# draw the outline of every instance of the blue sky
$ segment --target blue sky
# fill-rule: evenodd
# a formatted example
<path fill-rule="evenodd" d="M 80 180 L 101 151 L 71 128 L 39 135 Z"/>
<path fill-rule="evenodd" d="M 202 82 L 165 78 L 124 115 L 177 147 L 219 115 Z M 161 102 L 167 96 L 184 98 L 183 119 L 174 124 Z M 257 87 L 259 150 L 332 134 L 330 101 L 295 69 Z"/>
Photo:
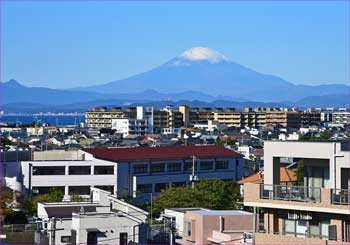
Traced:
<path fill-rule="evenodd" d="M 115 1 L 99 2 L 86 1 L 72 2 L 36 1 L 38 2 L 2 1 L 1 6 L 1 80 L 5 81 L 13 78 L 27 85 L 61 88 L 99 84 L 123 78 L 149 70 L 167 61 L 193 46 L 207 46 L 220 52 L 237 62 L 260 72 L 278 75 L 289 81 L 300 84 L 349 83 L 349 1 L 313 1 L 307 2 L 299 1 L 241 2 L 237 1 L 211 2 L 159 2 L 119 2 Z"/>

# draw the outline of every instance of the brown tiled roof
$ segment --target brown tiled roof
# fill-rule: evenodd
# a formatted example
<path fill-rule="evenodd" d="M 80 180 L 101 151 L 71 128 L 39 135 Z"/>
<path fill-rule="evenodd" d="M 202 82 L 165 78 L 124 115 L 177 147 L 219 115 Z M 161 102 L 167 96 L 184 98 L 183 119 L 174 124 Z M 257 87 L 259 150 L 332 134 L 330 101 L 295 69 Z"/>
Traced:
<path fill-rule="evenodd" d="M 295 182 L 297 179 L 294 171 L 286 168 L 285 167 L 281 167 L 280 170 L 280 182 Z M 252 183 L 262 183 L 263 181 L 263 174 L 259 173 L 257 173 L 243 179 L 238 182 L 239 184 Z"/>

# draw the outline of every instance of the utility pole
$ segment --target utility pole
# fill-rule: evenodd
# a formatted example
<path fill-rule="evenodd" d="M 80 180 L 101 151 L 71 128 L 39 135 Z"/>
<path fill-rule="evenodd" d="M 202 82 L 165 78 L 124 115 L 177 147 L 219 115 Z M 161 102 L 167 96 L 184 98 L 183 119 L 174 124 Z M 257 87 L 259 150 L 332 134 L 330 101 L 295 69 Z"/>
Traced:
<path fill-rule="evenodd" d="M 192 159 L 192 175 L 190 176 L 190 180 L 192 183 L 192 189 L 194 189 L 195 179 L 196 181 L 195 170 L 195 162 L 196 158 L 193 154 Z"/>

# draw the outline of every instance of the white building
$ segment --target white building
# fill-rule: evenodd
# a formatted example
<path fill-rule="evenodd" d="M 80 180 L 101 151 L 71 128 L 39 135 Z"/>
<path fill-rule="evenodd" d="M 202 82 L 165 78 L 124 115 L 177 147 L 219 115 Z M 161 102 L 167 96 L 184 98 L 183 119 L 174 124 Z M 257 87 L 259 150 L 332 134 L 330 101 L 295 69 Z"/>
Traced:
<path fill-rule="evenodd" d="M 38 202 L 38 208 L 37 215 L 42 225 L 41 231 L 36 237 L 36 242 L 40 244 L 44 243 L 52 245 L 55 244 L 117 244 L 142 243 L 146 243 L 147 228 L 146 221 L 148 213 L 132 205 L 118 199 L 109 192 L 95 188 L 91 188 L 91 201 L 87 202 L 60 202 L 52 203 Z"/>
<path fill-rule="evenodd" d="M 42 156 L 40 161 L 23 161 L 2 163 L 4 168 L 5 180 L 12 182 L 11 186 L 22 186 L 20 191 L 28 192 L 32 190 L 34 194 L 41 194 L 49 192 L 53 187 L 62 191 L 68 200 L 70 193 L 86 196 L 90 195 L 90 187 L 95 187 L 119 194 L 148 198 L 150 197 L 150 193 L 157 194 L 162 190 L 171 186 L 182 186 L 190 183 L 189 177 L 192 172 L 193 163 L 195 168 L 195 175 L 200 179 L 220 178 L 230 180 L 241 179 L 244 175 L 242 154 L 221 146 L 175 146 L 120 148 L 103 148 L 85 149 L 75 156 L 70 154 L 58 154 L 57 159 L 47 156 L 47 160 Z M 66 155 L 71 155 L 73 160 L 67 160 Z"/>
<path fill-rule="evenodd" d="M 194 128 L 196 128 L 204 130 L 211 132 L 213 132 L 215 130 L 221 130 L 225 128 L 226 128 L 226 126 L 219 123 L 218 121 L 208 120 L 209 121 L 198 122 L 194 124 Z"/>

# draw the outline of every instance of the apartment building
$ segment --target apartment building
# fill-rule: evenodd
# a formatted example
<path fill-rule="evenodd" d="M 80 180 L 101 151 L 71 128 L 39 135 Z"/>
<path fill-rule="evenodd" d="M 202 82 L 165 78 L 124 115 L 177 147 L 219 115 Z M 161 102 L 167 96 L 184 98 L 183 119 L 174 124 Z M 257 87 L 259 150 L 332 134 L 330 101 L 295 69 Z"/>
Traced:
<path fill-rule="evenodd" d="M 119 199 L 114 195 L 109 192 L 96 188 L 91 188 L 91 199 L 87 201 L 69 202 L 39 202 L 37 212 L 38 222 L 41 226 L 41 230 L 35 236 L 37 244 L 47 244 L 51 245 L 58 244 L 121 244 L 138 243 L 145 244 L 147 241 L 147 231 L 148 227 L 146 220 L 148 213 L 134 206 Z"/>
<path fill-rule="evenodd" d="M 112 126 L 112 119 L 127 118 L 132 117 L 130 118 L 135 118 L 136 112 L 135 108 L 128 108 L 114 107 L 110 109 L 108 109 L 105 107 L 97 107 L 99 108 L 94 108 L 88 111 L 85 116 L 86 118 L 86 123 L 87 127 L 96 128 L 111 128 Z"/>
<path fill-rule="evenodd" d="M 350 141 L 320 141 L 316 142 L 286 141 L 264 141 L 264 184 L 257 184 L 249 183 L 244 185 L 244 206 L 253 207 L 262 212 L 261 223 L 258 227 L 264 227 L 256 230 L 256 244 L 345 244 L 350 242 L 350 171 Z M 282 184 L 280 178 L 280 160 L 283 156 L 304 161 L 304 184 L 299 186 Z"/>
<path fill-rule="evenodd" d="M 300 112 L 296 109 L 292 108 L 258 108 L 254 111 L 260 112 L 264 112 L 265 114 L 265 126 L 268 127 L 274 127 L 293 128 L 299 128 L 301 125 L 300 120 L 301 120 L 300 116 Z"/>
<path fill-rule="evenodd" d="M 311 109 L 313 108 L 308 108 L 308 109 L 300 113 L 300 121 L 301 127 L 310 126 L 320 126 L 321 122 L 321 113 L 319 110 Z"/>
<path fill-rule="evenodd" d="M 48 151 L 38 160 L 2 163 L 4 170 L 4 175 L 7 186 L 14 188 L 19 191 L 36 194 L 46 194 L 53 188 L 59 189 L 64 193 L 65 199 L 69 199 L 72 193 L 86 197 L 90 196 L 90 187 L 96 187 L 114 193 L 143 198 L 148 198 L 150 193 L 157 194 L 162 190 L 171 186 L 188 185 L 193 165 L 198 179 L 215 178 L 233 180 L 241 179 L 243 175 L 243 162 L 242 155 L 234 151 L 221 146 L 211 146 L 190 146 L 156 147 L 110 148 L 100 148 L 86 149 L 69 154 L 58 153 L 54 151 Z"/>
<path fill-rule="evenodd" d="M 112 129 L 116 130 L 116 132 L 123 135 L 123 137 L 128 137 L 126 136 L 133 135 L 140 136 L 153 133 L 153 127 L 148 125 L 147 121 L 143 119 L 135 119 L 121 118 L 119 119 L 112 119 Z"/>
<path fill-rule="evenodd" d="M 350 110 L 345 108 L 339 108 L 339 109 L 332 112 L 332 125 L 337 126 L 342 126 L 350 124 Z"/>

